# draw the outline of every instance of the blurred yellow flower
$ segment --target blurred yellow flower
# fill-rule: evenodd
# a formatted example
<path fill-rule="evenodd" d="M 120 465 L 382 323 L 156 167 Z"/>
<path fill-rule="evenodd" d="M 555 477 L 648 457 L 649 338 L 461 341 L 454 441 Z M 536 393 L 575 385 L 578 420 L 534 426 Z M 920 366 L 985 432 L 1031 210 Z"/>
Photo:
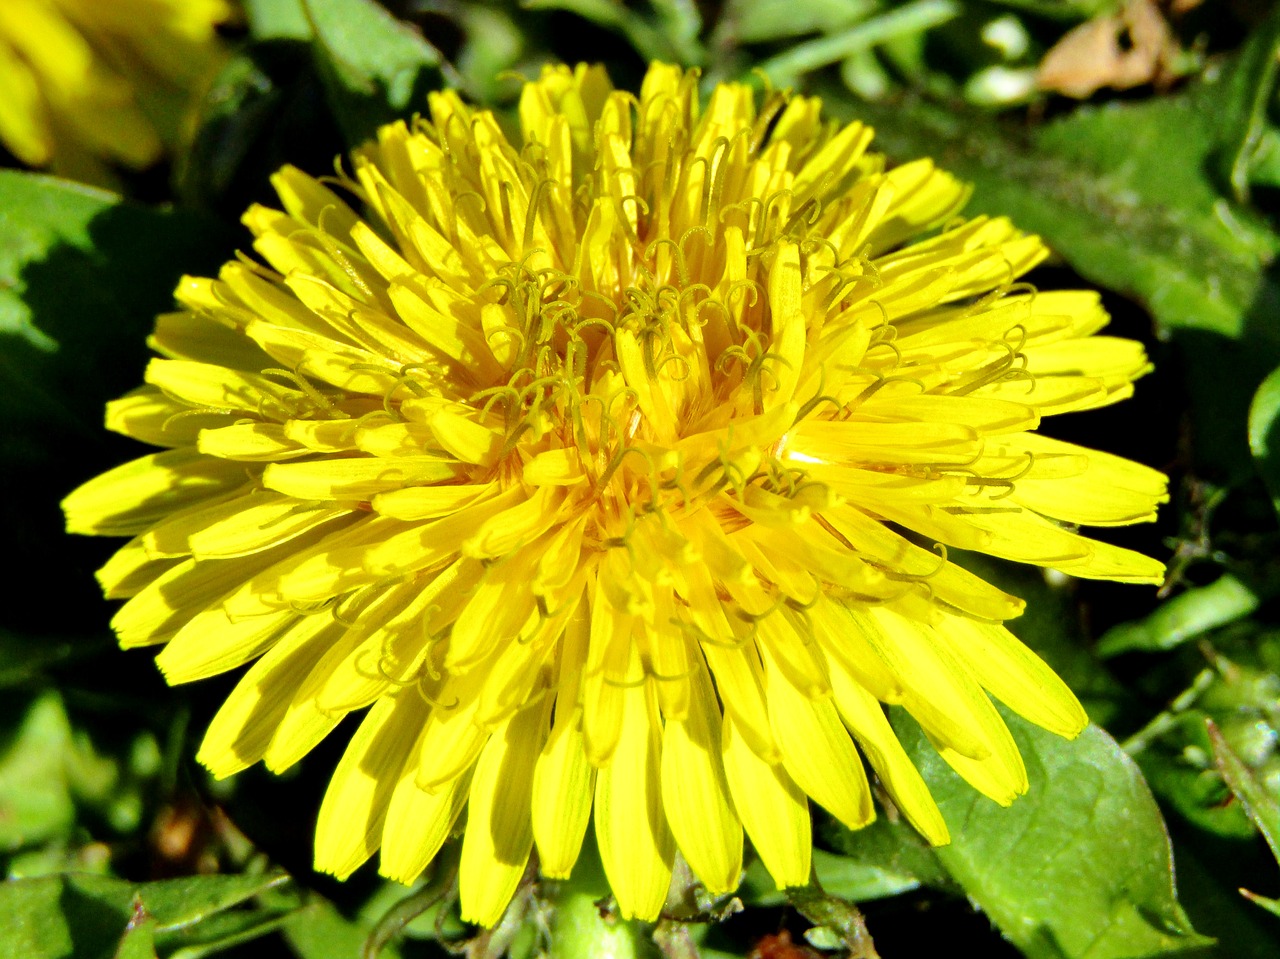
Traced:
<path fill-rule="evenodd" d="M 925 160 L 887 170 L 866 126 L 823 123 L 817 101 L 719 85 L 700 108 L 696 74 L 654 64 L 637 96 L 614 90 L 600 67 L 552 68 L 523 89 L 515 145 L 492 116 L 445 92 L 430 98 L 430 121 L 390 125 L 354 156 L 354 178 L 341 182 L 361 211 L 295 168 L 273 178 L 285 212 L 254 206 L 245 216 L 261 259 L 228 262 L 217 280 L 187 278 L 177 292 L 184 311 L 159 318 L 146 386 L 109 406 L 108 427 L 168 449 L 91 480 L 64 501 L 71 531 L 134 537 L 99 574 L 108 596 L 130 598 L 113 621 L 123 647 L 166 643 L 157 661 L 171 683 L 188 682 L 254 662 L 211 725 L 198 758 L 220 777 L 262 759 L 277 772 L 294 764 L 351 712 L 366 710 L 324 797 L 316 838 L 316 866 L 345 877 L 381 848 L 380 871 L 407 883 L 424 870 L 467 807 L 460 871 L 462 915 L 486 926 L 500 918 L 536 845 L 543 875 L 568 876 L 592 818 L 606 873 L 623 914 L 653 920 L 663 906 L 677 849 L 713 895 L 737 888 L 745 832 L 780 887 L 809 881 L 811 798 L 852 829 L 875 817 L 863 756 L 906 817 L 933 843 L 948 842 L 948 828 L 880 705 L 901 704 L 961 776 L 1002 805 L 1028 789 L 1023 762 L 988 693 L 1036 724 L 1070 738 L 1087 724 L 1073 693 L 1002 626 L 1023 604 L 918 542 L 971 549 L 1089 577 L 1159 583 L 1159 562 L 1075 533 L 1072 526 L 1145 522 L 1166 497 L 1164 476 L 1143 466 L 1033 433 L 1042 416 L 1106 405 L 1128 396 L 1149 364 L 1139 343 L 1094 335 L 1108 320 L 1092 292 L 1040 292 L 1016 282 L 1046 251 L 1003 219 L 956 220 L 967 188 Z"/>
<path fill-rule="evenodd" d="M 4 0 L 0 5 L 0 143 L 23 163 L 87 182 L 110 183 L 112 164 L 139 169 L 156 162 L 179 137 L 191 95 L 216 69 L 224 54 L 214 28 L 232 14 L 228 0 Z"/>

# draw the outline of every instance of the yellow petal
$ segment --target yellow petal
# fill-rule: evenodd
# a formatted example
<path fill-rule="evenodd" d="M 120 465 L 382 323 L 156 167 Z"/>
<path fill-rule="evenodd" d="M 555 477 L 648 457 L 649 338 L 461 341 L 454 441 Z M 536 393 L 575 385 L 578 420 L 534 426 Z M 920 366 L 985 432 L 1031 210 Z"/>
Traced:
<path fill-rule="evenodd" d="M 535 766 L 532 805 L 532 822 L 542 873 L 550 878 L 567 879 L 577 859 L 590 817 L 596 772 L 587 760 L 581 728 L 581 719 L 572 704 L 556 701 L 556 722 Z"/>
<path fill-rule="evenodd" d="M 663 733 L 661 779 L 664 810 L 676 843 L 695 874 L 713 895 L 723 895 L 737 888 L 742 861 L 742 827 L 731 805 L 723 766 L 720 730 L 721 716 L 706 671 L 699 665 L 690 680 L 693 690 L 687 717 L 681 721 L 667 717 Z"/>
<path fill-rule="evenodd" d="M 203 455 L 192 449 L 177 449 L 142 457 L 124 464 L 82 484 L 62 501 L 68 532 L 101 535 L 134 535 L 163 520 L 175 511 L 202 500 L 214 497 L 243 484 L 247 477 L 244 465 Z"/>
<path fill-rule="evenodd" d="M 978 622 L 961 617 L 947 616 L 935 633 L 958 660 L 966 664 L 977 680 L 993 695 L 1029 721 L 1061 736 L 1074 738 L 1088 725 L 1088 717 L 1072 691 L 1046 664 L 1003 626 Z"/>
<path fill-rule="evenodd" d="M 696 563 L 683 571 L 686 579 L 684 597 L 689 604 L 684 613 L 701 636 L 706 638 L 701 644 L 702 652 L 712 673 L 726 712 L 733 715 L 740 733 L 750 744 L 754 752 L 772 762 L 780 761 L 780 754 L 769 724 L 758 655 L 747 642 L 745 627 L 741 638 L 736 634 L 726 615 L 704 566 Z"/>
<path fill-rule="evenodd" d="M 349 634 L 352 644 L 340 662 L 335 662 L 323 685 L 315 695 L 317 708 L 325 712 L 345 711 L 362 707 L 393 684 L 411 681 L 423 666 L 423 661 L 439 641 L 444 625 L 454 618 L 484 571 L 476 562 L 459 560 L 424 583 L 416 579 L 405 580 L 403 587 L 412 598 L 406 605 L 384 622 L 382 616 L 371 617 L 362 611 L 357 627 Z"/>
<path fill-rule="evenodd" d="M 953 749 L 978 760 L 990 757 L 990 748 L 972 717 L 973 711 L 990 708 L 989 700 L 964 671 L 958 671 L 950 657 L 940 654 L 930 627 L 893 611 L 874 608 L 862 609 L 846 603 L 840 614 L 888 668 L 901 692 L 899 700 L 906 705 L 926 730 Z"/>
<path fill-rule="evenodd" d="M 770 765 L 757 756 L 738 732 L 734 718 L 725 715 L 722 732 L 723 761 L 726 777 L 736 812 L 753 844 L 777 886 L 781 888 L 807 885 L 810 879 L 811 851 L 811 830 L 808 803 L 804 793 L 780 765 Z"/>
<path fill-rule="evenodd" d="M 586 660 L 590 629 L 589 614 L 584 603 L 578 603 L 568 618 L 560 641 L 554 726 L 535 767 L 532 806 L 532 824 L 544 873 L 554 878 L 567 878 L 577 858 L 589 819 L 596 772 L 586 757 L 579 697 L 582 683 L 581 671 Z"/>
<path fill-rule="evenodd" d="M 866 624 L 851 617 L 845 603 L 829 599 L 823 594 L 808 612 L 815 636 L 821 644 L 828 661 L 839 660 L 842 668 L 877 699 L 885 703 L 901 703 L 905 687 L 865 637 Z"/>
<path fill-rule="evenodd" d="M 271 491 L 259 491 L 237 501 L 239 509 L 191 533 L 187 544 L 193 556 L 203 559 L 226 558 L 249 555 L 275 546 L 317 529 L 329 522 L 352 516 L 352 511 L 303 502 Z"/>
<path fill-rule="evenodd" d="M 307 455 L 310 451 L 286 437 L 283 426 L 273 423 L 242 423 L 202 430 L 198 437 L 197 448 L 201 453 L 226 459 L 248 462 L 257 462 L 281 460 Z"/>
<path fill-rule="evenodd" d="M 815 701 L 829 695 L 830 687 L 825 668 L 818 657 L 819 652 L 811 637 L 804 633 L 806 626 L 787 615 L 788 611 L 779 610 L 761 618 L 756 624 L 757 645 L 768 653 L 765 662 L 780 670 L 785 675 L 787 683 L 807 698 Z"/>
<path fill-rule="evenodd" d="M 948 828 L 926 784 L 907 755 L 886 717 L 879 702 L 847 673 L 838 661 L 832 661 L 830 673 L 835 703 L 842 718 L 898 807 L 911 824 L 933 845 L 945 845 L 951 840 Z"/>
<path fill-rule="evenodd" d="M 971 188 L 944 171 L 936 169 L 931 161 L 924 159 L 900 165 L 886 174 L 886 181 L 892 184 L 894 201 L 882 223 L 877 226 L 870 239 L 875 250 L 890 249 L 899 243 L 943 223 L 958 212 L 968 198 Z"/>
<path fill-rule="evenodd" d="M 381 515 L 404 520 L 420 520 L 440 518 L 448 515 L 496 492 L 495 484 L 469 485 L 453 486 L 417 486 L 380 493 L 374 496 L 371 502 L 372 508 Z"/>
<path fill-rule="evenodd" d="M 457 555 L 466 541 L 484 521 L 521 501 L 523 494 L 518 486 L 496 495 L 478 498 L 476 502 L 440 519 L 415 526 L 403 532 L 386 538 L 369 549 L 362 562 L 366 570 L 380 576 L 394 575 L 427 568 Z"/>
<path fill-rule="evenodd" d="M 595 831 L 604 869 L 623 919 L 656 920 L 668 893 L 674 860 L 674 847 L 662 805 L 660 781 L 661 730 L 653 695 L 643 687 L 633 686 L 620 691 L 624 702 L 619 741 L 609 761 L 598 771 L 595 794 Z"/>
<path fill-rule="evenodd" d="M 616 610 L 604 588 L 595 588 L 590 601 L 590 638 L 583 689 L 583 728 L 585 748 L 592 765 L 603 766 L 609 761 L 619 743 L 623 728 L 627 687 L 643 677 L 637 647 L 630 641 L 635 618 Z"/>
<path fill-rule="evenodd" d="M 429 420 L 430 429 L 442 447 L 462 462 L 483 466 L 490 466 L 495 462 L 503 444 L 504 438 L 501 432 L 481 425 L 472 420 L 445 409 L 440 409 Z"/>
<path fill-rule="evenodd" d="M 538 703 L 514 715 L 493 733 L 477 761 L 468 804 L 468 827 L 464 836 L 459 872 L 462 919 L 490 928 L 499 920 L 524 872 L 532 846 L 531 801 L 535 763 L 543 745 L 546 711 L 543 704 Z"/>
<path fill-rule="evenodd" d="M 156 662 L 170 684 L 179 684 L 209 677 L 237 667 L 260 654 L 274 643 L 279 633 L 293 624 L 299 614 L 287 609 L 277 613 L 232 620 L 220 606 L 201 611 L 187 621 L 156 658 Z"/>
<path fill-rule="evenodd" d="M 658 381 L 659 374 L 651 354 L 646 355 L 645 349 L 630 330 L 623 329 L 618 331 L 614 346 L 619 364 L 629 386 L 636 391 L 638 405 L 653 428 L 659 443 L 670 443 L 676 437 L 674 426 L 677 420 Z"/>
<path fill-rule="evenodd" d="M 156 388 L 145 386 L 107 404 L 104 426 L 108 429 L 156 446 L 173 447 L 193 445 L 200 431 L 210 427 L 226 425 L 232 421 L 227 414 L 218 412 L 202 413 L 166 396 Z"/>
<path fill-rule="evenodd" d="M 406 277 L 403 282 L 391 283 L 388 293 L 401 320 L 432 347 L 446 357 L 457 360 L 465 367 L 479 370 L 479 375 L 495 375 L 499 368 L 485 344 L 480 330 L 471 328 L 453 317 L 447 316 L 432 306 L 412 278 Z M 417 237 L 436 236 L 423 222 Z M 415 223 L 421 223 L 420 217 Z"/>
<path fill-rule="evenodd" d="M 302 500 L 366 500 L 378 493 L 412 485 L 446 481 L 456 478 L 456 467 L 446 459 L 429 456 L 409 457 L 368 457 L 316 460 L 303 463 L 270 464 L 263 474 L 263 486 Z"/>
<path fill-rule="evenodd" d="M 0 96 L 9 107 L 0 115 L 0 141 L 24 164 L 37 167 L 46 165 L 51 158 L 54 144 L 42 106 L 39 85 L 30 68 L 8 44 L 0 45 Z"/>
<path fill-rule="evenodd" d="M 221 779 L 241 770 L 262 758 L 298 687 L 333 640 L 333 636 L 326 630 L 331 624 L 322 617 L 307 617 L 258 660 L 239 682 L 213 719 L 201 743 L 197 758 L 216 778 Z"/>
<path fill-rule="evenodd" d="M 369 705 L 376 696 L 391 686 L 391 681 L 384 673 L 384 657 L 387 625 L 412 610 L 424 610 L 423 593 L 431 593 L 414 579 L 388 584 L 373 584 L 342 598 L 329 612 L 334 620 L 345 626 L 343 633 L 298 691 L 298 702 L 314 698 L 321 711 L 341 713 Z M 370 695 L 364 700 L 355 698 L 356 691 L 371 689 Z"/>
<path fill-rule="evenodd" d="M 873 625 L 866 636 L 896 672 L 900 663 L 910 664 L 907 676 L 899 673 L 915 687 L 902 704 L 917 719 L 944 759 L 977 789 L 1004 806 L 1028 790 L 1026 771 L 1011 734 L 982 689 L 931 626 L 919 623 L 888 610 L 873 607 L 867 610 L 867 617 Z"/>
<path fill-rule="evenodd" d="M 149 529 L 141 538 L 148 553 L 154 558 L 184 557 L 192 554 L 190 543 L 191 537 L 207 526 L 217 523 L 226 518 L 237 516 L 252 503 L 255 489 L 254 484 L 247 484 L 238 490 L 202 501 L 182 510 L 176 511 L 165 520 Z"/>
<path fill-rule="evenodd" d="M 953 562 L 946 561 L 937 553 L 917 546 L 879 520 L 874 519 L 861 509 L 848 506 L 825 511 L 822 518 L 858 550 L 911 576 L 922 578 L 936 598 L 979 617 L 997 620 L 1013 618 L 1021 614 L 1025 606 L 1023 601 L 997 588 Z M 897 491 L 885 494 L 893 496 Z"/>
<path fill-rule="evenodd" d="M 422 704 L 415 690 L 409 689 L 394 697 L 384 697 L 373 706 L 357 730 L 333 774 L 320 809 L 316 830 L 315 851 L 315 869 L 344 879 L 374 854 L 380 845 L 388 804 L 420 729 Z"/>
<path fill-rule="evenodd" d="M 772 363 L 766 363 L 763 384 L 764 408 L 768 410 L 791 401 L 801 373 L 806 335 L 806 319 L 801 309 L 802 280 L 798 246 L 785 242 L 779 246 L 769 271 L 768 295 L 771 325 L 769 351 L 776 355 Z"/>
<path fill-rule="evenodd" d="M 327 712 L 320 709 L 314 696 L 299 695 L 295 688 L 295 694 L 263 754 L 264 765 L 274 773 L 282 773 L 296 764 L 332 732 L 345 717 L 346 712 Z M 308 673 L 302 684 L 304 688 L 310 678 L 323 669 L 323 660 Z"/>
<path fill-rule="evenodd" d="M 145 376 L 146 382 L 167 394 L 197 409 L 223 409 L 255 414 L 280 414 L 296 408 L 306 397 L 298 390 L 286 387 L 261 375 L 233 370 L 217 364 L 179 360 L 154 359 L 148 365 Z"/>
<path fill-rule="evenodd" d="M 126 648 L 165 641 L 191 620 L 195 614 L 204 610 L 279 558 L 274 552 L 268 552 L 239 560 L 203 561 L 187 560 L 175 566 L 140 591 L 118 610 L 111 622 L 122 646 Z"/>
<path fill-rule="evenodd" d="M 552 485 L 574 485 L 586 479 L 579 452 L 574 448 L 568 448 L 548 450 L 535 455 L 524 467 L 522 477 L 525 483 L 533 486 Z"/>
<path fill-rule="evenodd" d="M 797 690 L 785 677 L 770 653 L 765 651 L 763 656 L 765 668 L 765 686 L 771 724 L 782 753 L 784 766 L 797 785 L 851 829 L 858 829 L 872 821 L 875 816 L 868 783 L 860 759 L 829 698 L 813 700 Z"/>
<path fill-rule="evenodd" d="M 393 793 L 383 830 L 379 872 L 388 878 L 407 885 L 413 883 L 428 866 L 447 838 L 467 800 L 471 783 L 471 769 L 466 771 L 435 792 L 425 791 L 416 785 L 416 765 L 410 760 Z"/>
<path fill-rule="evenodd" d="M 131 597 L 169 570 L 181 560 L 176 558 L 156 560 L 146 546 L 145 537 L 139 536 L 120 548 L 95 575 L 106 599 L 119 599 Z"/>
<path fill-rule="evenodd" d="M 376 582 L 379 577 L 363 569 L 361 563 L 372 543 L 380 542 L 404 529 L 404 523 L 357 512 L 356 519 L 348 526 L 322 540 L 316 549 L 301 552 L 289 568 L 280 570 L 274 584 L 274 593 L 286 604 L 302 604 L 326 601 L 356 588 Z"/>
<path fill-rule="evenodd" d="M 335 194 L 321 183 L 294 166 L 286 164 L 271 176 L 270 180 L 286 211 L 292 216 L 312 226 L 322 226 L 325 230 L 339 237 L 348 237 L 359 220 L 356 214 Z"/>
<path fill-rule="evenodd" d="M 484 521 L 464 543 L 462 551 L 464 555 L 479 559 L 494 559 L 505 556 L 532 542 L 552 527 L 557 517 L 557 509 L 564 493 L 556 487 L 542 487 L 522 502 Z"/>
<path fill-rule="evenodd" d="M 535 613 L 534 597 L 528 587 L 528 581 L 535 557 L 527 550 L 490 569 L 475 587 L 453 625 L 444 667 L 450 670 L 469 668 L 522 635 L 523 628 Z"/>
<path fill-rule="evenodd" d="M 421 789 L 438 790 L 472 765 L 490 737 L 490 732 L 475 721 L 479 705 L 479 690 L 483 684 L 482 666 L 462 676 L 446 680 L 433 699 L 439 705 L 433 705 L 418 748 L 420 758 L 415 782 Z"/>

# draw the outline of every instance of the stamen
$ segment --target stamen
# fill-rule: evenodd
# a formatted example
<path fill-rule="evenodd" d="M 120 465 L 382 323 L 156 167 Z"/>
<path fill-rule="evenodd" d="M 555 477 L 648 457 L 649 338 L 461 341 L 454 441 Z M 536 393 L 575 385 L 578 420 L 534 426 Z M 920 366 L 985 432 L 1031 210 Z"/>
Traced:
<path fill-rule="evenodd" d="M 751 129 L 751 137 L 749 143 L 749 154 L 753 156 L 758 153 L 772 130 L 775 121 L 790 99 L 786 92 L 775 92 L 772 87 L 772 80 L 763 69 L 756 67 L 751 72 L 763 79 L 766 97 Z"/>
<path fill-rule="evenodd" d="M 279 368 L 269 368 L 261 371 L 261 375 L 265 377 L 278 377 L 293 383 L 316 407 L 307 413 L 322 411 L 331 419 L 341 419 L 346 418 L 347 414 L 339 409 L 334 402 L 323 394 L 303 375 L 297 371 L 292 371 Z M 271 399 L 283 402 L 283 397 L 271 397 Z M 309 418 L 304 414 L 292 418 Z"/>
<path fill-rule="evenodd" d="M 414 684 L 415 688 L 422 699 L 427 705 L 445 712 L 450 712 L 457 708 L 460 704 L 460 700 L 456 694 L 450 703 L 438 699 L 427 692 L 423 680 L 426 677 L 420 677 Z M 432 677 L 434 682 L 438 677 Z"/>
<path fill-rule="evenodd" d="M 358 625 L 358 618 L 369 605 L 378 598 L 388 585 L 383 583 L 370 585 L 343 595 L 338 599 L 333 608 L 333 617 L 336 622 L 349 629 L 355 629 Z M 346 608 L 349 602 L 352 608 Z"/>
<path fill-rule="evenodd" d="M 179 420 L 195 416 L 218 415 L 234 415 L 240 411 L 230 408 L 201 407 L 179 411 L 166 418 L 160 427 L 162 432 L 168 431 L 172 425 Z M 167 393 L 163 394 L 177 402 L 181 402 Z"/>

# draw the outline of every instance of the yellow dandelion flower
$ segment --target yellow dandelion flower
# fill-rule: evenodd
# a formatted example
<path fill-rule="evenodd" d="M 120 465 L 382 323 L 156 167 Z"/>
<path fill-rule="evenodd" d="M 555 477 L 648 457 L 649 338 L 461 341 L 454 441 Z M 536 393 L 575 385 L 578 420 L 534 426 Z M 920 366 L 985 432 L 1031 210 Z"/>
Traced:
<path fill-rule="evenodd" d="M 463 916 L 484 925 L 499 919 L 535 847 L 544 876 L 568 876 L 590 822 L 623 916 L 654 919 L 665 900 L 677 850 L 712 894 L 737 888 L 746 833 L 780 887 L 807 883 L 811 853 L 810 798 L 855 830 L 875 817 L 864 757 L 907 818 L 933 843 L 948 842 L 947 825 L 886 719 L 882 703 L 901 704 L 964 779 L 1002 805 L 1029 788 L 1022 760 L 990 697 L 1067 738 L 1087 724 L 1073 693 L 1002 626 L 1023 604 L 950 561 L 940 543 L 1089 576 L 1155 584 L 1159 562 L 1080 535 L 1072 527 L 1150 521 L 1167 485 L 1155 470 L 1034 433 L 1041 417 L 1124 399 L 1149 364 L 1139 343 L 1094 335 L 1108 320 L 1092 292 L 1040 292 L 1013 281 L 1043 258 L 1046 248 L 1002 219 L 955 220 L 967 188 L 925 160 L 887 170 L 866 126 L 823 123 L 816 99 L 770 95 L 759 108 L 748 86 L 720 85 L 700 107 L 696 74 L 654 64 L 637 97 L 614 90 L 600 67 L 552 68 L 523 88 L 515 143 L 492 116 L 445 92 L 430 98 L 430 121 L 386 125 L 339 180 L 361 209 L 294 168 L 274 177 L 284 212 L 255 206 L 245 216 L 260 258 L 230 261 L 217 279 L 184 279 L 177 294 L 184 310 L 159 318 L 145 386 L 108 406 L 108 427 L 166 448 L 88 482 L 64 501 L 71 531 L 134 536 L 99 574 L 108 597 L 130 597 L 112 622 L 124 647 L 165 644 L 157 660 L 170 683 L 188 682 L 254 662 L 209 728 L 198 757 L 218 777 L 261 760 L 278 772 L 296 762 L 351 712 L 364 711 L 319 810 L 315 864 L 343 878 L 379 850 L 382 873 L 407 883 L 423 872 L 466 808 L 459 877 Z"/>
<path fill-rule="evenodd" d="M 156 162 L 177 139 L 192 90 L 208 78 L 223 56 L 214 28 L 232 14 L 227 0 L 4 0 L 0 5 L 0 143 L 22 162 L 32 167 L 50 167 L 60 174 L 92 182 L 110 182 L 109 163 L 139 169 Z"/>

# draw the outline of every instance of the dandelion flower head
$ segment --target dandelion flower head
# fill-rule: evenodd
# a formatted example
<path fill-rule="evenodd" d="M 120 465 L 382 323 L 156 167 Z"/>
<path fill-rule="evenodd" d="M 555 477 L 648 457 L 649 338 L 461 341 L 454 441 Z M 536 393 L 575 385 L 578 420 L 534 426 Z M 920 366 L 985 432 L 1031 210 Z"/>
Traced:
<path fill-rule="evenodd" d="M 429 119 L 387 125 L 327 184 L 288 167 L 273 178 L 284 210 L 253 207 L 245 216 L 257 255 L 227 263 L 217 279 L 184 279 L 177 312 L 159 317 L 145 386 L 108 406 L 108 427 L 164 448 L 86 483 L 64 501 L 70 530 L 132 537 L 99 574 L 107 595 L 129 599 L 112 622 L 124 647 L 164 644 L 157 661 L 170 683 L 186 683 L 252 663 L 209 728 L 198 758 L 220 778 L 261 760 L 278 772 L 298 761 L 350 713 L 362 714 L 319 809 L 316 866 L 344 877 L 380 850 L 380 871 L 406 883 L 424 871 L 465 811 L 459 878 L 463 917 L 487 925 L 499 919 L 535 849 L 543 876 L 567 877 L 590 825 L 622 914 L 652 920 L 663 907 L 677 850 L 713 895 L 737 888 L 745 833 L 780 887 L 806 884 L 811 870 L 810 798 L 853 830 L 875 817 L 864 758 L 904 816 L 932 843 L 948 842 L 948 827 L 886 718 L 883 703 L 903 706 L 950 765 L 980 792 L 1005 805 L 1029 788 L 1023 763 L 991 696 L 1037 725 L 1070 738 L 1087 722 L 1071 690 L 1002 626 L 1023 604 L 954 563 L 945 547 L 973 550 L 1088 577 L 1158 583 L 1160 563 L 1073 531 L 1150 520 L 1167 493 L 1161 473 L 1035 433 L 1040 417 L 1115 403 L 1149 367 L 1139 343 L 1094 335 L 1108 320 L 1093 292 L 1040 292 L 1017 282 L 1047 251 L 1002 218 L 957 219 L 967 187 L 924 160 L 887 169 L 865 125 L 824 122 L 816 100 L 721 84 L 701 104 L 695 74 L 655 63 L 637 96 L 614 90 L 601 67 L 550 68 L 522 89 L 517 136 L 449 91 L 431 96 Z"/>
<path fill-rule="evenodd" d="M 215 28 L 232 15 L 227 0 L 5 0 L 0 5 L 0 144 L 29 167 L 51 167 L 59 174 L 90 182 L 109 183 L 111 164 L 139 170 L 152 164 L 178 139 L 193 90 L 209 78 L 224 56 Z"/>

